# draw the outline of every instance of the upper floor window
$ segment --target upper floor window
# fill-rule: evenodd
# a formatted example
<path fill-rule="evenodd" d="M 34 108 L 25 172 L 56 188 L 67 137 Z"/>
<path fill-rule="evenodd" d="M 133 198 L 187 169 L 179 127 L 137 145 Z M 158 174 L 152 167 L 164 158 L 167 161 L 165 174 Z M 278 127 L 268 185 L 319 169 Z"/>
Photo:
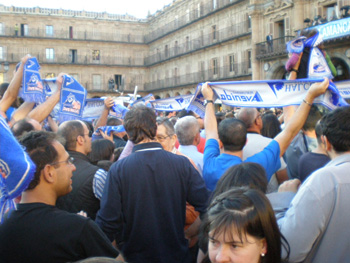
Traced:
<path fill-rule="evenodd" d="M 216 9 L 217 7 L 217 0 L 213 0 L 213 9 Z"/>
<path fill-rule="evenodd" d="M 46 36 L 53 36 L 53 26 L 51 25 L 46 25 Z"/>
<path fill-rule="evenodd" d="M 4 58 L 4 53 L 3 55 L 4 51 L 3 47 L 0 46 L 0 60 L 3 60 Z"/>
<path fill-rule="evenodd" d="M 93 62 L 94 61 L 100 61 L 100 50 L 93 50 L 92 55 Z"/>
<path fill-rule="evenodd" d="M 49 60 L 53 60 L 55 57 L 54 49 L 52 48 L 46 48 L 46 59 Z"/>
<path fill-rule="evenodd" d="M 250 49 L 248 52 L 247 50 L 248 60 L 248 69 L 251 69 L 252 65 L 251 59 L 252 59 L 251 53 Z"/>
<path fill-rule="evenodd" d="M 2 23 L 0 23 L 0 35 L 4 35 L 4 24 Z"/>
<path fill-rule="evenodd" d="M 229 70 L 230 72 L 234 72 L 234 55 L 230 55 L 229 58 Z"/>
<path fill-rule="evenodd" d="M 218 63 L 217 58 L 213 58 L 215 59 L 212 59 L 212 69 L 213 75 L 217 75 L 218 73 Z"/>
<path fill-rule="evenodd" d="M 216 40 L 217 38 L 217 30 L 216 25 L 213 25 L 212 28 L 212 36 L 213 40 Z"/>

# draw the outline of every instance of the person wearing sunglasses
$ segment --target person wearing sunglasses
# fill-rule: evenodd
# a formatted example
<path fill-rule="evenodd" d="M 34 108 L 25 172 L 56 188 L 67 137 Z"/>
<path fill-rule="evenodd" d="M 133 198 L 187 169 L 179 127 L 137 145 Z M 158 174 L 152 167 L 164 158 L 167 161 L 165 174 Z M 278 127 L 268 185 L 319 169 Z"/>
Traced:
<path fill-rule="evenodd" d="M 87 155 L 91 152 L 92 132 L 87 127 L 85 123 L 77 120 L 67 121 L 59 125 L 58 134 L 66 140 L 64 146 L 70 156 L 74 158 L 74 164 L 77 168 L 73 173 L 72 183 L 73 189 L 71 193 L 58 199 L 57 204 L 58 207 L 69 212 L 76 213 L 82 211 L 86 212 L 91 219 L 95 219 L 96 214 L 100 207 L 100 199 L 102 196 L 103 189 L 107 175 L 107 172 L 97 166 L 93 165 Z"/>

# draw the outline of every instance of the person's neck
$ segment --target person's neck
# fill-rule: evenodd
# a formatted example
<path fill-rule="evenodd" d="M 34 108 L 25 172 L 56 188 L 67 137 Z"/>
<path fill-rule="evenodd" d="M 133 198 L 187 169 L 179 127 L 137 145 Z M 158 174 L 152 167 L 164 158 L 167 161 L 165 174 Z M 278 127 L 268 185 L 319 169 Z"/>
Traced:
<path fill-rule="evenodd" d="M 303 130 L 304 134 L 308 137 L 313 138 L 317 138 L 316 135 L 315 130 Z"/>
<path fill-rule="evenodd" d="M 222 153 L 231 155 L 239 157 L 241 160 L 243 157 L 243 152 L 242 150 L 240 151 L 231 152 L 233 151 L 227 151 L 223 149 L 222 152 Z"/>
<path fill-rule="evenodd" d="M 327 155 L 327 153 L 325 149 L 320 145 L 318 145 L 312 152 L 314 153 Z"/>
<path fill-rule="evenodd" d="M 247 129 L 247 133 L 253 133 L 260 134 L 260 129 L 258 127 L 254 126 L 255 127 L 249 127 L 251 128 Z"/>
<path fill-rule="evenodd" d="M 52 193 L 51 191 L 42 189 L 38 189 L 34 188 L 33 190 L 28 190 L 22 193 L 21 203 L 25 204 L 28 203 L 43 203 L 49 205 L 56 206 L 57 196 Z"/>
<path fill-rule="evenodd" d="M 138 143 L 137 144 L 137 145 L 146 143 L 155 142 L 157 141 L 154 139 L 153 140 L 149 138 L 147 138 L 143 140 Z"/>

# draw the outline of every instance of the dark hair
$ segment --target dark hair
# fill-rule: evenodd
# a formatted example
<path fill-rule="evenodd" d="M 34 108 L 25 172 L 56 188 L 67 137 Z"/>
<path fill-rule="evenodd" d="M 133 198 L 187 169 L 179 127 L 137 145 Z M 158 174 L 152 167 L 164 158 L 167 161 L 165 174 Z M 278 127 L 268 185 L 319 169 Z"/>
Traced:
<path fill-rule="evenodd" d="M 350 106 L 340 107 L 335 110 L 330 112 L 323 117 L 320 122 L 322 127 L 322 134 L 326 136 L 328 140 L 333 147 L 336 152 L 345 152 L 350 150 L 350 138 L 349 134 L 350 128 Z"/>
<path fill-rule="evenodd" d="M 9 83 L 7 82 L 3 82 L 5 83 L 1 83 L 0 88 L 0 99 L 3 97 L 9 85 Z"/>
<path fill-rule="evenodd" d="M 22 119 L 14 123 L 11 129 L 12 132 L 15 137 L 18 138 L 23 135 L 23 134 L 27 132 L 34 131 L 35 129 L 33 125 L 30 122 L 29 123 L 27 118 L 23 119 Z"/>
<path fill-rule="evenodd" d="M 84 129 L 83 125 L 81 121 L 73 120 L 72 121 L 68 121 L 64 122 L 60 125 L 58 130 L 57 133 L 65 139 L 65 143 L 64 146 L 66 150 L 75 150 L 78 136 L 84 136 Z"/>
<path fill-rule="evenodd" d="M 247 129 L 244 123 L 240 120 L 232 118 L 229 118 L 222 121 L 219 126 L 218 129 L 219 138 L 223 144 L 224 150 L 233 152 L 242 150 L 246 142 L 246 139 Z"/>
<path fill-rule="evenodd" d="M 33 179 L 30 183 L 27 189 L 28 190 L 34 189 L 40 182 L 40 175 L 45 166 L 56 161 L 58 157 L 58 153 L 52 144 L 55 141 L 62 141 L 62 139 L 58 137 L 55 133 L 43 131 L 32 131 L 25 134 L 21 137 L 19 141 L 25 148 L 31 159 L 36 165 L 36 171 L 34 175 Z"/>
<path fill-rule="evenodd" d="M 119 148 L 115 148 L 114 151 L 114 158 L 113 162 L 119 161 L 118 160 L 119 158 L 124 149 L 124 147 L 117 147 Z"/>
<path fill-rule="evenodd" d="M 182 110 L 177 113 L 177 117 L 180 118 L 187 116 L 191 116 L 196 117 L 195 113 L 193 111 L 184 109 Z"/>
<path fill-rule="evenodd" d="M 214 197 L 224 192 L 233 188 L 233 187 L 237 187 L 246 186 L 252 189 L 257 189 L 265 193 L 266 193 L 268 183 L 265 170 L 260 164 L 251 162 L 244 162 L 237 165 L 231 166 L 222 176 L 219 180 L 213 193 L 213 197 Z"/>
<path fill-rule="evenodd" d="M 322 133 L 322 129 L 321 120 L 317 122 L 315 129 L 316 136 L 318 144 L 322 144 L 321 136 L 323 135 Z"/>
<path fill-rule="evenodd" d="M 111 158 L 114 152 L 114 143 L 107 139 L 99 139 L 94 141 L 93 141 L 91 145 L 91 151 L 88 155 L 88 156 L 90 160 L 93 164 L 97 164 L 98 161 L 102 160 L 106 160 L 110 161 Z"/>
<path fill-rule="evenodd" d="M 109 126 L 117 126 L 122 125 L 122 121 L 117 118 L 113 117 L 108 117 L 106 125 Z"/>
<path fill-rule="evenodd" d="M 134 144 L 138 144 L 140 142 L 145 139 L 149 139 L 154 140 L 157 132 L 156 116 L 153 110 L 143 105 L 137 105 L 130 109 L 126 114 L 124 120 L 124 126 L 129 138 Z"/>
<path fill-rule="evenodd" d="M 212 231 L 214 237 L 222 233 L 232 237 L 235 232 L 242 242 L 247 234 L 255 238 L 260 239 L 265 238 L 267 245 L 267 252 L 265 256 L 261 258 L 261 263 L 277 263 L 281 262 L 281 245 L 283 245 L 289 256 L 289 247 L 288 243 L 282 235 L 279 230 L 273 210 L 269 201 L 265 195 L 260 191 L 255 189 L 241 188 L 235 188 L 219 195 L 213 200 L 208 209 L 204 223 L 204 230 L 207 235 Z M 237 231 L 232 232 L 233 228 Z"/>
<path fill-rule="evenodd" d="M 317 106 L 313 105 L 310 110 L 309 114 L 302 129 L 306 131 L 314 130 L 317 122 L 322 118 L 322 115 Z"/>
<path fill-rule="evenodd" d="M 166 117 L 157 117 L 156 121 L 158 125 L 159 127 L 159 125 L 163 125 L 166 129 L 166 131 L 167 135 L 171 135 L 175 134 L 175 129 L 173 123 Z"/>
<path fill-rule="evenodd" d="M 216 112 L 215 115 L 217 123 L 218 126 L 221 122 L 223 120 L 226 118 L 225 115 L 225 113 L 221 112 Z"/>
<path fill-rule="evenodd" d="M 269 138 L 275 138 L 281 131 L 280 123 L 277 118 L 276 115 L 270 113 L 262 115 L 263 127 L 261 130 L 261 135 L 262 135 Z"/>

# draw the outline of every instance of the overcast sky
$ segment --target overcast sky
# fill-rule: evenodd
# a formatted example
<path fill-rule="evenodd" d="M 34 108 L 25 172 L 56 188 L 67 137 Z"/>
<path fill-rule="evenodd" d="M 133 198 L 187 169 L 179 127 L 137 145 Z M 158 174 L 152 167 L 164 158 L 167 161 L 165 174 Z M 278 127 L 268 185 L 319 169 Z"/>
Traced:
<path fill-rule="evenodd" d="M 127 14 L 132 15 L 138 18 L 146 18 L 149 10 L 152 15 L 158 10 L 162 9 L 164 5 L 170 4 L 173 0 L 113 0 L 84 0 L 80 1 L 74 0 L 10 0 L 12 1 L 4 0 L 0 0 L 0 4 L 7 6 L 28 7 L 35 7 L 37 6 L 45 8 L 58 8 L 76 10 L 80 10 L 102 12 L 106 12 L 114 14 Z"/>

